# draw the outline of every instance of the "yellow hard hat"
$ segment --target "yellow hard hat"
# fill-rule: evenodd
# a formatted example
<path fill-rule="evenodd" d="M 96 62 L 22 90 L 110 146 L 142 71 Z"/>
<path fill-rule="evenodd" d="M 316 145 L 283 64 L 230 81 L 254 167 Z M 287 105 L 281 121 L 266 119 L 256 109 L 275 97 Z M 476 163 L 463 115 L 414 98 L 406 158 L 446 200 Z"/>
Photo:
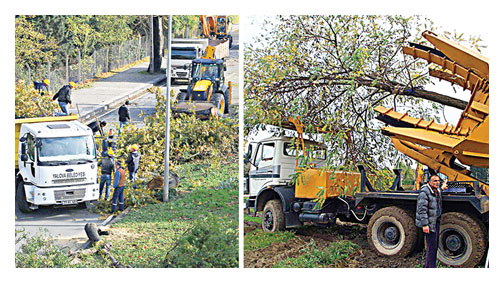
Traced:
<path fill-rule="evenodd" d="M 50 82 L 50 80 L 48 79 L 44 79 L 43 82 L 46 86 L 49 86 Z"/>
<path fill-rule="evenodd" d="M 70 80 L 69 85 L 73 88 L 75 88 L 75 82 L 71 81 Z"/>

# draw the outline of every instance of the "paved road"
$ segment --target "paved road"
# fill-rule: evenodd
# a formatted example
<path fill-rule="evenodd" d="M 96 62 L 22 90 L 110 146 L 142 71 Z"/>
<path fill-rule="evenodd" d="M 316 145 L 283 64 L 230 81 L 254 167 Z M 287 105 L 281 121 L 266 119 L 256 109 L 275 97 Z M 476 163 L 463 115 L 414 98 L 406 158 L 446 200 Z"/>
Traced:
<path fill-rule="evenodd" d="M 88 240 L 84 229 L 85 223 L 95 223 L 99 226 L 102 222 L 97 214 L 91 213 L 83 207 L 69 207 L 59 208 L 43 207 L 29 214 L 21 213 L 16 206 L 15 216 L 16 214 L 15 226 L 16 230 L 25 229 L 23 230 L 31 236 L 39 234 L 45 234 L 54 238 L 57 238 L 60 242 L 71 243 L 71 246 L 76 247 L 83 244 Z M 17 251 L 22 243 L 19 243 L 15 246 Z"/>

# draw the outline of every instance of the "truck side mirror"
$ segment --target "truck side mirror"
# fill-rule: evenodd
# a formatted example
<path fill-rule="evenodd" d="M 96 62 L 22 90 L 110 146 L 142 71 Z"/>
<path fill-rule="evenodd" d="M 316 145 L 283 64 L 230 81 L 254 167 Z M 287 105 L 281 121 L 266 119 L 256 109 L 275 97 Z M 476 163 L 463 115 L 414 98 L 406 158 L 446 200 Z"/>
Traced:
<path fill-rule="evenodd" d="M 28 156 L 25 154 L 21 154 L 21 161 L 25 162 L 28 161 Z"/>
<path fill-rule="evenodd" d="M 22 155 L 26 155 L 26 143 L 23 142 L 21 145 L 21 153 Z"/>

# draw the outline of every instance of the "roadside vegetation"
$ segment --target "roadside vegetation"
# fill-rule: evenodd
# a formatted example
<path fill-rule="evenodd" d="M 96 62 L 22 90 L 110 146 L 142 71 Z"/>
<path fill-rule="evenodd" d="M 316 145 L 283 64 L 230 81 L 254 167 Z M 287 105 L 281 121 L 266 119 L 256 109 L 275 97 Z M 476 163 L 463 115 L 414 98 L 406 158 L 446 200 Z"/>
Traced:
<path fill-rule="evenodd" d="M 142 156 L 136 189 L 132 184 L 127 184 L 125 191 L 125 209 L 131 208 L 130 212 L 122 219 L 104 228 L 110 235 L 101 235 L 101 241 L 90 248 L 76 251 L 62 250 L 50 238 L 44 237 L 29 238 L 21 233 L 15 236 L 21 238 L 26 242 L 16 256 L 16 267 L 107 267 L 114 266 L 110 255 L 124 267 L 238 267 L 238 125 L 237 118 L 201 120 L 196 119 L 192 116 L 184 116 L 179 119 L 172 119 L 171 130 L 170 170 L 176 172 L 179 177 L 179 185 L 175 188 L 170 188 L 170 201 L 162 202 L 165 111 L 165 99 L 157 88 L 152 90 L 157 93 L 158 102 L 155 115 L 144 118 L 146 126 L 139 129 L 131 125 L 125 128 L 118 142 L 118 148 L 115 158 L 124 161 L 127 156 L 127 147 L 132 144 L 139 144 Z M 93 210 L 106 218 L 110 213 L 110 200 L 100 200 Z M 112 247 L 105 253 L 104 247 L 108 242 Z"/>

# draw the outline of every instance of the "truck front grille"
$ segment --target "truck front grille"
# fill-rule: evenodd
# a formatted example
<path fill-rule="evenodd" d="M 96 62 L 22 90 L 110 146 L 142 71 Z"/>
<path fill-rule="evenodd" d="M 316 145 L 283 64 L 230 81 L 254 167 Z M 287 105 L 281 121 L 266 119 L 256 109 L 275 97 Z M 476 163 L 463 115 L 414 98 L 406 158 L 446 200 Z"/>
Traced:
<path fill-rule="evenodd" d="M 86 189 L 84 188 L 80 188 L 82 189 L 59 190 L 54 192 L 56 201 L 73 200 L 83 199 L 85 195 Z"/>
<path fill-rule="evenodd" d="M 78 178 L 62 179 L 58 179 L 52 180 L 53 185 L 54 184 L 58 184 L 75 183 L 81 183 L 86 181 L 86 177 L 82 177 L 84 178 Z"/>

